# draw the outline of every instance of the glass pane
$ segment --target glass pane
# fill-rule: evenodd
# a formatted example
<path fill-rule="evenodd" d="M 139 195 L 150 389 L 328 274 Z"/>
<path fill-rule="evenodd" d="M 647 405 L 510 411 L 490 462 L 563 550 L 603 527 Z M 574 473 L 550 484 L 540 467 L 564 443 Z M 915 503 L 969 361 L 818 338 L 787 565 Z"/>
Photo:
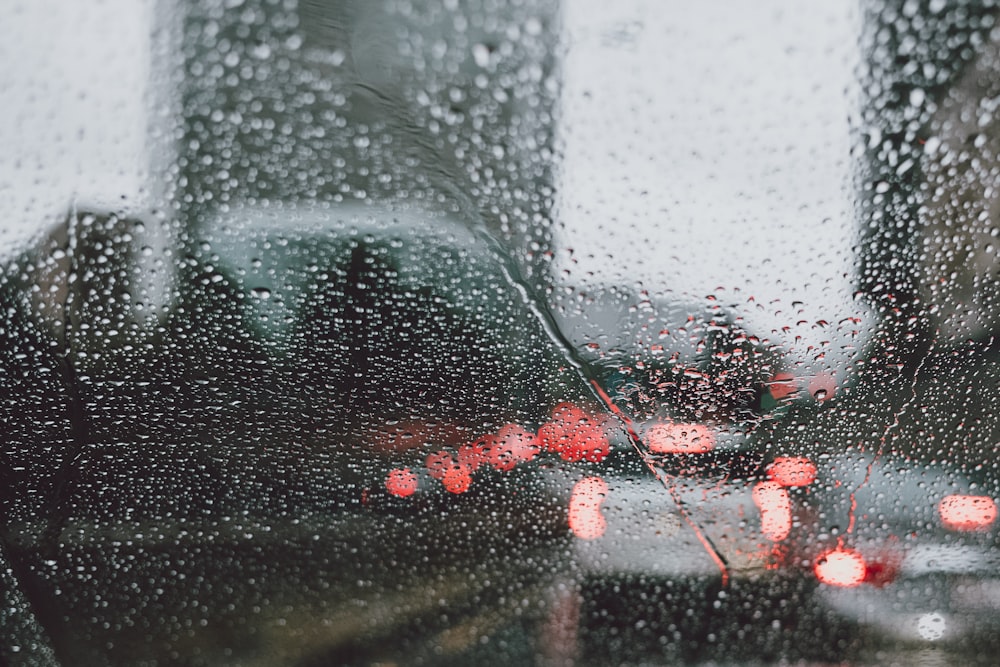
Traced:
<path fill-rule="evenodd" d="M 996 101 L 1000 95 L 1000 37 L 992 4 L 878 1 L 808 6 L 776 0 L 753 4 L 437 1 L 121 0 L 69 8 L 48 0 L 13 3 L 0 30 L 0 89 L 5 90 L 0 157 L 0 406 L 0 663 L 16 665 L 665 664 L 989 664 L 998 645 L 998 316 Z"/>

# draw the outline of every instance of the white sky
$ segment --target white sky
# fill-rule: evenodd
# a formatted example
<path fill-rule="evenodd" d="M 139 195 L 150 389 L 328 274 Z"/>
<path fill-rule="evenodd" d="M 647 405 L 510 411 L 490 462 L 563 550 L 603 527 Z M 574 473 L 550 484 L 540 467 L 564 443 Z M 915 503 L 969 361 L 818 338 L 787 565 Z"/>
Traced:
<path fill-rule="evenodd" d="M 9 253 L 27 238 L 47 228 L 64 215 L 73 201 L 113 205 L 123 197 L 138 198 L 147 161 L 145 150 L 146 125 L 145 98 L 150 56 L 148 0 L 86 0 L 74 3 L 63 0 L 0 0 L 0 153 L 0 257 Z"/>
<path fill-rule="evenodd" d="M 859 25 L 854 2 L 804 3 L 774 1 L 709 3 L 663 0 L 570 0 L 564 7 L 569 49 L 563 68 L 564 93 L 560 130 L 565 153 L 561 168 L 559 215 L 564 245 L 573 248 L 575 263 L 563 261 L 570 283 L 640 283 L 652 293 L 698 298 L 712 294 L 739 307 L 763 335 L 771 331 L 803 361 L 815 356 L 807 347 L 831 340 L 827 362 L 843 363 L 850 351 L 838 352 L 844 332 L 836 333 L 837 323 L 861 309 L 852 299 L 854 221 L 851 214 L 849 119 L 857 113 L 855 74 Z M 816 320 L 829 320 L 830 327 L 816 327 Z"/>

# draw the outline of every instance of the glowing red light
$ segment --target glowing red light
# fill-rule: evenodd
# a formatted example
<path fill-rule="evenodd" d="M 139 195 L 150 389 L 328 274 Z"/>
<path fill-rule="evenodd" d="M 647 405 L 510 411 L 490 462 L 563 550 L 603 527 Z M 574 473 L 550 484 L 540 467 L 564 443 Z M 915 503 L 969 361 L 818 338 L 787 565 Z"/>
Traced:
<path fill-rule="evenodd" d="M 601 537 L 606 530 L 607 525 L 606 520 L 600 510 L 600 506 L 606 498 L 608 493 L 608 486 L 602 478 L 594 476 L 585 478 L 576 483 L 571 494 L 569 505 L 569 525 L 575 536 L 581 539 L 589 540 Z"/>
<path fill-rule="evenodd" d="M 899 557 L 882 560 L 875 560 L 866 564 L 865 583 L 881 588 L 890 584 L 895 580 L 898 575 L 899 569 Z"/>
<path fill-rule="evenodd" d="M 996 521 L 998 514 L 998 508 L 996 502 L 988 496 L 966 495 L 956 495 L 946 496 L 938 505 L 938 512 L 945 527 L 956 531 L 974 531 L 987 529 Z"/>
<path fill-rule="evenodd" d="M 457 456 L 457 460 L 459 464 L 467 466 L 471 472 L 475 472 L 481 465 L 487 462 L 487 457 L 490 450 L 495 445 L 495 438 L 491 435 L 486 435 L 470 443 L 463 445 L 458 449 Z"/>
<path fill-rule="evenodd" d="M 431 477 L 438 480 L 442 480 L 446 471 L 455 465 L 455 461 L 449 452 L 442 450 L 426 456 L 425 466 Z"/>
<path fill-rule="evenodd" d="M 418 487 L 418 480 L 416 475 L 408 468 L 394 469 L 390 471 L 386 479 L 385 484 L 387 491 L 391 494 L 400 497 L 407 497 L 414 494 Z"/>
<path fill-rule="evenodd" d="M 509 424 L 501 428 L 494 437 L 493 443 L 486 455 L 488 462 L 497 469 L 506 472 L 512 470 L 517 464 L 533 460 L 539 452 L 538 442 L 536 436 L 519 425 Z"/>
<path fill-rule="evenodd" d="M 830 585 L 841 587 L 855 587 L 865 580 L 867 573 L 867 568 L 864 558 L 857 552 L 850 549 L 838 548 L 827 552 L 818 558 L 814 567 L 815 575 L 820 582 Z"/>
<path fill-rule="evenodd" d="M 815 480 L 817 472 L 817 466 L 807 457 L 777 457 L 768 469 L 768 477 L 782 486 L 791 487 L 797 487 L 809 485 Z"/>
<path fill-rule="evenodd" d="M 538 443 L 547 450 L 558 453 L 562 459 L 569 461 L 578 461 L 601 462 L 610 452 L 610 443 L 605 428 L 607 421 L 605 417 L 591 414 L 569 403 L 561 403 L 553 409 L 551 420 L 540 428 L 538 434 Z"/>
<path fill-rule="evenodd" d="M 752 493 L 753 500 L 761 513 L 761 531 L 767 539 L 777 542 L 785 539 L 790 532 L 792 524 L 791 501 L 787 491 L 778 483 L 773 481 L 763 481 L 754 486 Z"/>
<path fill-rule="evenodd" d="M 778 373 L 771 378 L 767 385 L 772 396 L 776 400 L 781 400 L 798 392 L 798 389 L 795 377 L 790 373 Z"/>
<path fill-rule="evenodd" d="M 648 430 L 644 439 L 649 450 L 654 453 L 685 454 L 691 454 L 704 453 L 712 450 L 715 446 L 715 435 L 706 425 L 692 423 L 679 423 L 668 422 L 655 425 Z"/>
<path fill-rule="evenodd" d="M 471 471 L 467 466 L 456 463 L 447 469 L 443 475 L 441 481 L 445 489 L 450 492 L 456 494 L 460 494 L 465 492 L 470 488 L 472 481 Z"/>

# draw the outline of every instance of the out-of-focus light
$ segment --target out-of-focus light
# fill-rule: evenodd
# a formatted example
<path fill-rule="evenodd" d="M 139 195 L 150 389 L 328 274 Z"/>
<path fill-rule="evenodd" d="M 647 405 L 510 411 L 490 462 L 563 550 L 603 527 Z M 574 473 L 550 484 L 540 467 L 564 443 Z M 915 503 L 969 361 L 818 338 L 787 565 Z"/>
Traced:
<path fill-rule="evenodd" d="M 704 453 L 712 450 L 715 446 L 715 435 L 706 425 L 692 423 L 678 423 L 669 422 L 654 425 L 646 432 L 644 440 L 651 453 L 686 454 Z"/>
<path fill-rule="evenodd" d="M 445 450 L 441 450 L 428 455 L 425 460 L 425 466 L 431 477 L 438 480 L 442 480 L 447 470 L 455 465 L 455 461 L 451 454 Z"/>
<path fill-rule="evenodd" d="M 553 409 L 551 419 L 538 430 L 538 444 L 549 451 L 557 453 L 566 461 L 579 461 L 600 462 L 606 458 L 610 450 L 610 443 L 605 428 L 607 420 L 604 416 L 594 415 L 570 403 L 560 403 Z"/>
<path fill-rule="evenodd" d="M 779 483 L 772 481 L 763 481 L 756 484 L 752 492 L 752 499 L 761 512 L 761 531 L 767 539 L 776 542 L 784 540 L 790 532 L 792 524 L 791 501 L 788 493 Z"/>
<path fill-rule="evenodd" d="M 486 455 L 489 463 L 497 469 L 506 472 L 511 470 L 520 463 L 533 460 L 539 452 L 539 445 L 535 435 L 519 425 L 513 424 L 507 424 L 500 429 L 494 437 L 493 443 Z"/>
<path fill-rule="evenodd" d="M 798 386 L 794 375 L 790 373 L 778 373 L 771 378 L 767 385 L 772 397 L 778 401 L 798 393 Z"/>
<path fill-rule="evenodd" d="M 930 641 L 936 641 L 942 639 L 946 633 L 947 629 L 947 622 L 945 617 L 937 612 L 923 614 L 916 619 L 916 628 L 917 632 L 921 638 Z"/>
<path fill-rule="evenodd" d="M 394 469 L 390 471 L 386 479 L 385 484 L 387 491 L 391 494 L 400 497 L 407 497 L 413 495 L 416 491 L 418 487 L 418 480 L 416 475 L 408 468 Z"/>
<path fill-rule="evenodd" d="M 450 492 L 456 494 L 460 494 L 465 492 L 470 488 L 472 481 L 471 470 L 465 465 L 456 463 L 445 471 L 442 477 L 441 481 L 445 489 Z"/>
<path fill-rule="evenodd" d="M 607 526 L 606 520 L 600 510 L 600 506 L 606 498 L 608 493 L 608 487 L 605 481 L 600 477 L 592 476 L 583 479 L 576 483 L 573 489 L 569 503 L 569 525 L 575 536 L 581 539 L 589 540 L 599 538 L 605 533 Z"/>
<path fill-rule="evenodd" d="M 985 496 L 955 494 L 947 496 L 938 504 L 938 512 L 944 526 L 952 530 L 963 531 L 974 531 L 987 529 L 996 521 L 998 514 L 998 508 L 996 503 L 991 497 Z"/>
<path fill-rule="evenodd" d="M 815 575 L 820 582 L 830 585 L 841 587 L 855 587 L 864 581 L 867 573 L 867 568 L 864 558 L 857 552 L 850 549 L 838 548 L 825 553 L 818 558 L 814 567 Z"/>
<path fill-rule="evenodd" d="M 791 487 L 797 487 L 809 485 L 815 480 L 817 472 L 817 466 L 807 457 L 777 457 L 767 470 L 768 477 L 782 486 Z"/>
<path fill-rule="evenodd" d="M 487 462 L 487 457 L 490 450 L 495 445 L 495 437 L 491 435 L 484 435 L 473 442 L 460 446 L 457 453 L 457 460 L 459 464 L 467 466 L 471 472 L 475 472 L 480 466 Z"/>

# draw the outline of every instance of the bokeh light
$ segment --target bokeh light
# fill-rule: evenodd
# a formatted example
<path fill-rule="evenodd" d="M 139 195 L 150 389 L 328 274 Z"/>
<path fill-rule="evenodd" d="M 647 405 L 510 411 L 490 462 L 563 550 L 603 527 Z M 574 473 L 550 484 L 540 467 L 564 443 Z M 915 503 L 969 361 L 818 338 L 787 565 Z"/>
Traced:
<path fill-rule="evenodd" d="M 500 429 L 495 436 L 492 445 L 486 455 L 487 460 L 492 466 L 501 471 L 508 472 L 520 463 L 532 461 L 540 451 L 536 436 L 518 424 L 507 424 Z"/>
<path fill-rule="evenodd" d="M 654 425 L 646 432 L 644 440 L 651 453 L 674 454 L 691 454 L 704 453 L 712 450 L 715 446 L 715 434 L 704 424 L 667 422 Z"/>
<path fill-rule="evenodd" d="M 472 481 L 471 470 L 465 465 L 457 463 L 448 468 L 443 475 L 441 481 L 445 489 L 450 492 L 456 494 L 460 494 L 465 492 L 470 488 Z"/>
<path fill-rule="evenodd" d="M 753 500 L 761 513 L 761 531 L 767 539 L 775 542 L 783 540 L 789 535 L 792 524 L 791 501 L 787 491 L 779 483 L 772 481 L 762 481 L 755 485 L 752 494 Z"/>
<path fill-rule="evenodd" d="M 416 491 L 418 487 L 418 480 L 416 475 L 408 468 L 392 469 L 388 475 L 385 482 L 386 489 L 389 493 L 398 497 L 407 497 L 413 495 Z"/>
<path fill-rule="evenodd" d="M 551 419 L 539 429 L 538 436 L 539 445 L 548 451 L 558 453 L 563 460 L 572 462 L 584 460 L 590 462 L 601 462 L 606 458 L 610 450 L 610 442 L 606 431 L 607 417 L 592 414 L 570 403 L 560 403 L 553 409 Z"/>
<path fill-rule="evenodd" d="M 807 457 L 777 457 L 767 470 L 768 477 L 775 482 L 786 487 L 794 487 L 807 486 L 815 480 L 817 472 L 817 466 Z"/>
<path fill-rule="evenodd" d="M 996 502 L 988 496 L 968 495 L 955 494 L 947 496 L 938 504 L 938 512 L 944 526 L 952 530 L 963 531 L 974 531 L 987 529 L 997 520 L 998 510 Z"/>
<path fill-rule="evenodd" d="M 825 584 L 841 587 L 856 587 L 866 579 L 867 568 L 864 558 L 856 551 L 839 547 L 822 555 L 817 559 L 814 569 L 815 574 L 818 580 Z"/>
<path fill-rule="evenodd" d="M 599 477 L 593 476 L 584 478 L 576 483 L 571 494 L 569 505 L 569 525 L 575 536 L 581 539 L 589 540 L 599 538 L 605 533 L 607 526 L 606 520 L 599 508 L 606 498 L 608 493 L 608 487 L 605 481 Z"/>

